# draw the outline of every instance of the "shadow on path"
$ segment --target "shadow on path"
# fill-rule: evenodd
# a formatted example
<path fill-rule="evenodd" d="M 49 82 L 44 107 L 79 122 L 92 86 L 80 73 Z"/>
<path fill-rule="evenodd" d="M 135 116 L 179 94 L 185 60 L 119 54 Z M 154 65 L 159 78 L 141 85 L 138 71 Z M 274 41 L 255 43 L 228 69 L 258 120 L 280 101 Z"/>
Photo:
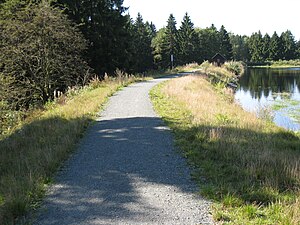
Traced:
<path fill-rule="evenodd" d="M 137 118 L 139 117 L 130 118 L 103 120 L 91 127 L 79 147 L 79 151 L 71 158 L 58 176 L 57 183 L 51 189 L 38 220 L 37 224 L 112 224 L 119 220 L 119 224 L 150 224 L 167 224 L 175 219 L 180 223 L 181 218 L 187 218 L 194 219 L 195 215 L 208 214 L 200 208 L 201 198 L 195 198 L 194 194 L 197 190 L 196 186 L 190 180 L 190 173 L 184 160 L 174 150 L 172 135 L 169 130 L 159 118 L 151 117 Z"/>

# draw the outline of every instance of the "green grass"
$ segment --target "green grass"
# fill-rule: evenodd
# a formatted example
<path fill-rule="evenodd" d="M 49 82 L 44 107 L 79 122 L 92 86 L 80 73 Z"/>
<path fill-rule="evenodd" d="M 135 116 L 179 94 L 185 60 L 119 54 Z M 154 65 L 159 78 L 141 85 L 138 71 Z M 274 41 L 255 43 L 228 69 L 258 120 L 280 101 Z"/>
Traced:
<path fill-rule="evenodd" d="M 298 59 L 294 60 L 287 60 L 271 61 L 266 63 L 266 65 L 255 66 L 251 66 L 249 67 L 266 68 L 285 68 L 296 67 L 300 67 L 300 60 Z"/>
<path fill-rule="evenodd" d="M 192 175 L 198 184 L 200 193 L 205 197 L 213 201 L 213 215 L 215 221 L 225 224 L 300 224 L 300 167 L 299 163 L 300 153 L 300 138 L 295 134 L 277 127 L 270 123 L 257 119 L 254 115 L 244 111 L 227 96 L 226 91 L 220 92 L 209 82 L 205 78 L 197 76 L 189 76 L 170 81 L 154 88 L 151 92 L 151 97 L 157 111 L 174 133 L 176 143 L 182 151 L 183 156 L 187 158 L 194 170 Z"/>
<path fill-rule="evenodd" d="M 20 123 L 0 138 L 0 224 L 13 224 L 25 222 L 26 213 L 37 207 L 44 194 L 45 188 L 48 184 L 52 182 L 52 177 L 62 164 L 76 148 L 76 145 L 91 122 L 93 122 L 97 114 L 109 97 L 116 91 L 132 82 L 140 80 L 139 78 L 130 77 L 119 74 L 119 78 L 107 78 L 103 83 L 96 79 L 92 80 L 89 86 L 82 89 L 76 89 L 69 91 L 68 96 L 63 96 L 54 102 L 48 103 L 43 110 L 33 110 L 26 120 Z"/>

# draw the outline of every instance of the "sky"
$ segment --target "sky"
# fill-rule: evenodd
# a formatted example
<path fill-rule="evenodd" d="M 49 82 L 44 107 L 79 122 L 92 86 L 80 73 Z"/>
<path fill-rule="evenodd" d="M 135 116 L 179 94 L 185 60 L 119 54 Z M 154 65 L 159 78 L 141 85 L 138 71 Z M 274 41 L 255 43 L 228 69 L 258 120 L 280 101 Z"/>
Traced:
<path fill-rule="evenodd" d="M 271 35 L 276 31 L 279 35 L 286 30 L 290 30 L 294 35 L 296 40 L 300 40 L 300 0 L 228 0 L 124 0 L 124 6 L 129 7 L 129 13 L 131 17 L 135 19 L 139 11 L 145 21 L 153 22 L 158 29 L 166 26 L 168 17 L 172 12 L 175 17 L 179 27 L 183 17 L 187 11 L 195 27 L 205 28 L 213 24 L 219 29 L 223 24 L 227 31 L 235 34 L 246 35 L 250 35 L 254 32 L 261 31 L 263 35 L 267 33 Z"/>

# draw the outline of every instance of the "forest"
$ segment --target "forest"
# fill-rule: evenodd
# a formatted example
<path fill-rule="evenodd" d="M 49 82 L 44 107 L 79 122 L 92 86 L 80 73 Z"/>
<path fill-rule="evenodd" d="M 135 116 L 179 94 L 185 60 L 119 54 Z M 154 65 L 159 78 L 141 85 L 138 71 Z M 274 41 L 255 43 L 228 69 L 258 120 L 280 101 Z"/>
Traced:
<path fill-rule="evenodd" d="M 196 28 L 187 12 L 178 26 L 175 18 L 171 13 L 164 28 L 157 30 L 154 24 L 143 20 L 141 13 L 134 19 L 127 13 L 128 9 L 122 5 L 124 0 L 0 0 L 0 52 L 0 117 L 3 123 L 4 119 L 9 117 L 8 112 L 25 111 L 29 109 L 39 107 L 54 99 L 56 91 L 64 92 L 69 88 L 75 86 L 83 86 L 93 77 L 103 78 L 105 73 L 113 75 L 117 69 L 132 74 L 142 74 L 150 70 L 164 70 L 171 67 L 170 56 L 174 55 L 174 65 L 178 66 L 193 62 L 200 63 L 211 58 L 215 53 L 220 53 L 228 60 L 260 63 L 272 60 L 291 60 L 300 58 L 300 41 L 296 41 L 291 31 L 287 30 L 280 35 L 275 32 L 271 37 L 268 33 L 264 35 L 259 31 L 254 33 L 250 36 L 243 36 L 229 33 L 224 26 L 217 28 L 212 24 L 209 28 Z"/>

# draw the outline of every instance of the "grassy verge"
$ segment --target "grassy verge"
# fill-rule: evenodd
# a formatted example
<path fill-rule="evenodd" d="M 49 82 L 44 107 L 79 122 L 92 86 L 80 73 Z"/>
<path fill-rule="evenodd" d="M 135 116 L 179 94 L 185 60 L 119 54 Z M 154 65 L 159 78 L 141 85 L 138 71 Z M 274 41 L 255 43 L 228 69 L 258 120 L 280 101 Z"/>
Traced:
<path fill-rule="evenodd" d="M 30 210 L 38 206 L 39 201 L 43 196 L 46 184 L 50 183 L 53 176 L 64 160 L 76 149 L 76 145 L 88 126 L 94 119 L 101 107 L 112 94 L 120 88 L 140 79 L 121 75 L 116 79 L 107 79 L 103 83 L 96 79 L 91 82 L 90 85 L 82 89 L 70 91 L 67 96 L 63 96 L 55 101 L 46 105 L 44 110 L 38 110 L 32 111 L 30 116 L 24 121 L 0 138 L 0 224 L 12 224 L 21 223 L 25 220 L 24 215 Z"/>
<path fill-rule="evenodd" d="M 250 62 L 250 67 L 267 68 L 283 68 L 296 67 L 300 67 L 300 60 L 298 59 L 294 60 L 286 60 L 272 61 L 264 63 L 261 64 L 263 65 L 259 65 L 253 64 L 253 66 Z"/>
<path fill-rule="evenodd" d="M 187 76 L 167 82 L 154 88 L 150 94 L 157 111 L 174 132 L 177 145 L 182 149 L 183 154 L 194 168 L 193 176 L 198 183 L 201 194 L 214 202 L 213 208 L 214 221 L 225 224 L 300 224 L 300 140 L 297 135 L 277 127 L 272 124 L 258 119 L 252 114 L 246 112 L 236 105 L 226 91 L 220 91 L 220 87 L 213 86 L 204 76 Z"/>

